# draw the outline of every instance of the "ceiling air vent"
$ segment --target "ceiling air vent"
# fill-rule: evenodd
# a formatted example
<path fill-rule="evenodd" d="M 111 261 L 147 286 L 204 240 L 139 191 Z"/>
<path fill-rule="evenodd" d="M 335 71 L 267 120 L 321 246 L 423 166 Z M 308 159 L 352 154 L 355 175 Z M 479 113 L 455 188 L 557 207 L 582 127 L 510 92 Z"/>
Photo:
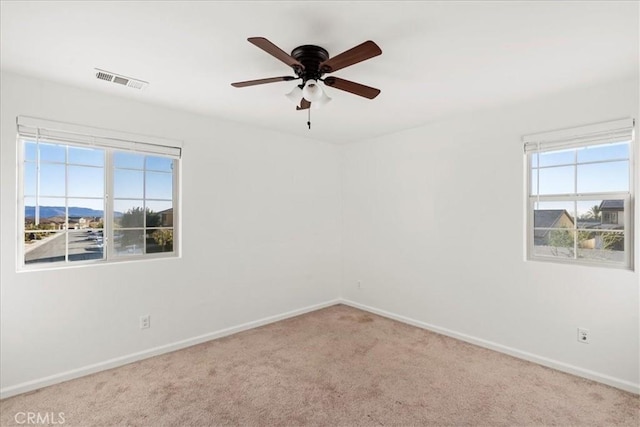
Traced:
<path fill-rule="evenodd" d="M 148 84 L 148 82 L 137 79 L 126 77 L 121 75 L 96 68 L 96 79 L 102 80 L 114 83 L 132 88 L 141 90 L 145 88 Z"/>

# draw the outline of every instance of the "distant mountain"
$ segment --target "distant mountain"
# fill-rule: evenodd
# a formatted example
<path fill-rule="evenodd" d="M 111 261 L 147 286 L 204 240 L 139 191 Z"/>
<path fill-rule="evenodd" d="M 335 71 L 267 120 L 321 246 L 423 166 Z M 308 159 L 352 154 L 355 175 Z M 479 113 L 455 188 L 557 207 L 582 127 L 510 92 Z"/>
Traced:
<path fill-rule="evenodd" d="M 102 210 L 97 210 L 89 208 L 79 207 L 69 207 L 69 216 L 74 217 L 94 217 L 101 218 L 104 214 Z M 47 218 L 65 215 L 65 206 L 40 206 L 40 218 Z M 35 218 L 35 206 L 25 206 L 25 217 L 30 218 Z M 115 216 L 118 217 L 122 216 L 122 213 L 116 211 Z"/>

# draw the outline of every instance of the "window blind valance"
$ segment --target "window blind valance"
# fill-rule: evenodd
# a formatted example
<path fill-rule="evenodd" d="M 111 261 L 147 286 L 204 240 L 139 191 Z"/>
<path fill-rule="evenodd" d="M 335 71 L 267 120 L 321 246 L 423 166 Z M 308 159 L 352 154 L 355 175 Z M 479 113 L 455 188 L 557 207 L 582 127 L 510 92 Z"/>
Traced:
<path fill-rule="evenodd" d="M 104 148 L 110 148 L 140 152 L 148 154 L 160 155 L 176 159 L 180 159 L 183 145 L 181 141 L 157 137 L 134 134 L 123 132 L 54 121 L 24 116 L 17 116 L 17 133 L 24 137 L 50 141 L 55 142 L 74 143 Z"/>
<path fill-rule="evenodd" d="M 635 123 L 635 119 L 628 118 L 606 122 L 585 126 L 523 136 L 524 148 L 525 153 L 543 151 L 558 150 L 576 148 L 590 145 L 614 143 L 632 140 Z"/>

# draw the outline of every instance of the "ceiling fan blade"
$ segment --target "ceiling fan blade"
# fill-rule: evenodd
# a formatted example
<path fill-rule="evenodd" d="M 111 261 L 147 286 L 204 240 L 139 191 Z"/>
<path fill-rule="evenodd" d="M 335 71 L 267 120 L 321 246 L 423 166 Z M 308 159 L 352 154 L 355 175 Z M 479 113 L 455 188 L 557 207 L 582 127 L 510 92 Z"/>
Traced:
<path fill-rule="evenodd" d="M 302 98 L 301 101 L 300 106 L 296 106 L 296 110 L 302 110 L 309 109 L 311 105 L 311 102 L 307 101 L 306 99 Z"/>
<path fill-rule="evenodd" d="M 336 77 L 328 77 L 324 79 L 325 85 L 361 96 L 366 98 L 371 99 L 375 98 L 381 91 L 378 89 Z"/>
<path fill-rule="evenodd" d="M 369 40 L 359 45 L 340 54 L 325 61 L 320 64 L 320 70 L 325 73 L 330 73 L 355 64 L 371 58 L 380 55 L 382 52 L 378 45 L 372 41 Z"/>
<path fill-rule="evenodd" d="M 288 76 L 283 76 L 281 77 L 277 77 L 261 79 L 232 83 L 231 85 L 238 88 L 269 83 L 284 81 L 288 81 L 297 79 L 296 77 Z"/>
<path fill-rule="evenodd" d="M 263 37 L 250 37 L 248 41 L 293 68 L 296 69 L 304 70 L 304 65 L 271 42 Z"/>

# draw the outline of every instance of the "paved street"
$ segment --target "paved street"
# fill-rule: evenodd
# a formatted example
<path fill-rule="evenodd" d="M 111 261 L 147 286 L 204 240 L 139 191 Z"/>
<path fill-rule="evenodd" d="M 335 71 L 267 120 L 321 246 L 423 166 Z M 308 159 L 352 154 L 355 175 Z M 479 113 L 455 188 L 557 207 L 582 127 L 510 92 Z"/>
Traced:
<path fill-rule="evenodd" d="M 93 233 L 89 233 L 85 230 L 73 230 L 68 233 L 69 243 L 69 260 L 73 261 L 99 259 L 103 258 L 103 249 L 101 245 L 102 239 L 97 240 L 91 238 Z M 35 263 L 64 261 L 65 257 L 65 233 L 61 232 L 47 238 L 32 249 L 27 246 L 25 257 L 25 264 Z"/>

